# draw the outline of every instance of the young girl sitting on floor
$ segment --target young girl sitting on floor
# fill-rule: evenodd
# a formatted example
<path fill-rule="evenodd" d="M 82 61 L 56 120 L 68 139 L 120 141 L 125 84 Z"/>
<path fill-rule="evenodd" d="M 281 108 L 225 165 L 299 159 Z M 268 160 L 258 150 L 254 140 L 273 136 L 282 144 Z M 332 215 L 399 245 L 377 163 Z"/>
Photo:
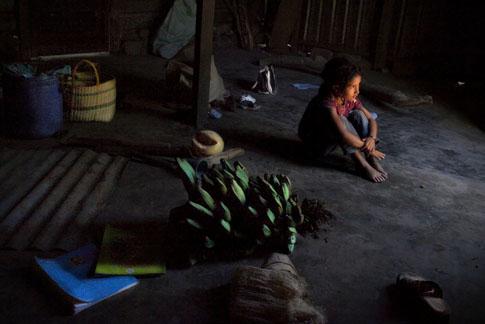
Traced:
<path fill-rule="evenodd" d="M 326 64 L 321 74 L 323 80 L 318 95 L 312 99 L 305 111 L 299 125 L 298 133 L 300 138 L 303 142 L 306 150 L 313 157 L 322 157 L 331 152 L 339 145 L 346 154 L 350 154 L 356 163 L 358 170 L 362 172 L 365 177 L 374 182 L 381 182 L 386 180 L 388 176 L 378 161 L 384 159 L 385 154 L 376 149 L 378 128 L 376 120 L 357 98 L 361 80 L 360 70 L 346 59 L 342 57 L 335 57 Z"/>

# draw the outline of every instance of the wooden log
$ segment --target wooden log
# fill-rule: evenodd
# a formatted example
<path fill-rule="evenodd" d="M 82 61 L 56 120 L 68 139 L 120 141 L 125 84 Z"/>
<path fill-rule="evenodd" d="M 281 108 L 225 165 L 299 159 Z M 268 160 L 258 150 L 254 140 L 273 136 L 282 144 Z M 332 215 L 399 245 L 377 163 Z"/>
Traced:
<path fill-rule="evenodd" d="M 0 220 L 1 222 L 8 214 L 22 199 L 22 198 L 27 196 L 39 182 L 59 161 L 59 160 L 65 156 L 65 152 L 57 150 L 50 153 L 42 162 L 34 164 L 35 165 L 29 173 L 21 177 L 14 173 L 13 182 L 7 182 L 0 192 Z M 36 162 L 35 158 L 32 162 Z M 38 155 L 42 157 L 39 153 Z"/>
<path fill-rule="evenodd" d="M 23 223 L 35 209 L 44 199 L 48 195 L 51 190 L 71 167 L 79 157 L 80 153 L 81 152 L 72 150 L 68 153 L 25 197 L 10 211 L 0 224 L 0 246 L 3 246 L 11 236 L 19 225 Z"/>
<path fill-rule="evenodd" d="M 141 144 L 124 140 L 87 138 L 77 137 L 70 137 L 61 141 L 64 145 L 73 146 L 88 147 L 99 152 L 104 152 L 126 156 L 141 162 L 146 161 L 150 164 L 155 164 L 159 163 L 165 166 L 167 161 L 161 161 L 147 156 L 174 157 L 188 158 L 199 161 L 205 161 L 209 167 L 220 162 L 220 159 L 224 159 L 229 160 L 242 155 L 246 152 L 241 148 L 232 148 L 211 156 L 198 158 L 191 155 L 189 146 L 176 146 L 169 143 L 147 144 L 149 143 Z"/>
<path fill-rule="evenodd" d="M 126 156 L 141 155 L 170 156 L 168 157 L 188 157 L 190 156 L 188 147 L 184 146 L 176 146 L 170 143 L 138 143 L 127 140 L 123 140 L 100 138 L 69 137 L 60 141 L 64 145 L 71 146 L 88 147 L 99 152 L 104 152 Z"/>
<path fill-rule="evenodd" d="M 426 104 L 433 104 L 433 100 L 432 96 L 428 95 L 409 95 L 402 92 L 402 91 L 379 85 L 368 82 L 363 82 L 361 86 L 362 93 L 369 98 L 388 103 L 395 106 L 399 107 L 412 106 L 416 106 Z"/>
<path fill-rule="evenodd" d="M 52 190 L 49 195 L 49 199 L 36 209 L 29 218 L 19 228 L 8 244 L 7 247 L 19 250 L 26 249 L 36 238 L 39 234 L 39 240 L 43 240 L 49 242 L 57 236 L 56 228 L 61 228 L 63 224 L 76 217 L 79 210 L 78 205 L 89 191 L 89 189 L 97 180 L 96 175 L 100 173 L 100 168 L 104 168 L 111 159 L 110 155 L 104 154 L 97 155 L 91 151 L 86 151 Z M 41 244 L 42 250 L 49 250 L 52 246 L 48 244 Z"/>
<path fill-rule="evenodd" d="M 35 152 L 35 150 L 29 150 L 31 151 L 23 152 L 23 154 L 17 154 L 12 157 L 7 161 L 1 165 L 0 166 L 0 183 L 4 183 L 10 176 L 13 171 L 20 165 L 29 160 L 34 156 Z"/>
<path fill-rule="evenodd" d="M 56 244 L 56 249 L 71 250 L 80 246 L 80 245 L 86 237 L 86 233 L 90 226 L 93 222 L 99 212 L 105 204 L 107 200 L 114 188 L 117 181 L 126 165 L 128 160 L 122 157 L 115 157 L 104 171 L 103 176 L 86 198 L 81 202 L 80 211 L 77 215 L 74 223 L 73 221 L 65 231 L 62 236 Z"/>
<path fill-rule="evenodd" d="M 28 158 L 17 164 L 14 169 L 9 171 L 5 178 L 0 177 L 0 184 L 1 182 L 0 191 L 0 200 L 3 204 L 4 199 L 10 195 L 11 195 L 14 190 L 17 189 L 20 183 L 27 178 L 29 178 L 32 174 L 46 159 L 51 152 L 47 150 L 35 150 L 23 151 L 13 150 L 11 151 L 20 156 L 27 156 Z M 0 167 L 0 171 L 3 170 L 3 166 Z M 32 151 L 36 154 L 31 155 Z"/>
<path fill-rule="evenodd" d="M 200 170 L 204 170 L 213 166 L 214 165 L 219 164 L 221 159 L 229 160 L 242 155 L 246 152 L 241 148 L 233 148 L 212 156 L 206 157 L 190 157 L 186 158 L 192 165 L 195 169 Z M 131 158 L 131 160 L 137 162 L 142 163 L 156 167 L 160 167 L 168 169 L 170 171 L 175 171 L 176 166 L 176 162 L 174 158 L 170 157 L 154 157 L 143 155 L 136 155 Z"/>
<path fill-rule="evenodd" d="M 240 148 L 232 148 L 211 156 L 197 159 L 200 161 L 205 161 L 208 165 L 208 167 L 211 167 L 212 165 L 219 164 L 221 159 L 229 160 L 242 155 L 245 153 L 244 149 Z"/>

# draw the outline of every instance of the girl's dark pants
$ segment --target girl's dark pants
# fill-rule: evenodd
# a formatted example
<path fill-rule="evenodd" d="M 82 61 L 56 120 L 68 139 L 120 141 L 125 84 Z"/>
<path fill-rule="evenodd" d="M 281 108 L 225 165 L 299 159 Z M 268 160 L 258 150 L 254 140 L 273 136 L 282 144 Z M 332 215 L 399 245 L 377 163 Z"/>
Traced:
<path fill-rule="evenodd" d="M 337 146 L 341 147 L 345 154 L 352 154 L 359 150 L 344 142 L 342 137 L 331 120 L 327 119 L 328 122 L 324 125 L 322 129 L 317 132 L 317 138 L 307 139 L 308 140 L 303 139 L 306 152 L 313 157 L 323 157 L 335 150 Z M 357 109 L 356 109 L 349 113 L 348 117 L 340 116 L 342 122 L 348 131 L 357 136 L 364 138 L 369 136 L 369 122 L 363 112 Z"/>

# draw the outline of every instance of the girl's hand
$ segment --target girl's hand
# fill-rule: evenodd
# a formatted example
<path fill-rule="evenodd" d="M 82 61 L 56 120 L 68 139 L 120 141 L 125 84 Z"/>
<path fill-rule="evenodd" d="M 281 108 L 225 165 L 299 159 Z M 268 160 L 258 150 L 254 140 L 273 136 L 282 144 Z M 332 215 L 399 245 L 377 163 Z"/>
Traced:
<path fill-rule="evenodd" d="M 369 156 L 370 155 L 379 160 L 383 160 L 385 158 L 385 154 L 381 152 L 376 149 L 375 149 L 371 152 L 369 152 Z"/>
<path fill-rule="evenodd" d="M 366 137 L 364 141 L 364 145 L 361 149 L 362 151 L 370 153 L 374 151 L 375 149 L 376 143 L 374 138 L 372 137 Z"/>

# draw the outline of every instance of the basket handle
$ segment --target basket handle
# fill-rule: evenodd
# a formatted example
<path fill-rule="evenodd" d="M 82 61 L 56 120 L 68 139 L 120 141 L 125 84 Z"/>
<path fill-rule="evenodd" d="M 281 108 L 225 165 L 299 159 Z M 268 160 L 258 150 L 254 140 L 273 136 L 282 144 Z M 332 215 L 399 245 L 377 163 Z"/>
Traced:
<path fill-rule="evenodd" d="M 98 86 L 100 82 L 99 75 L 99 73 L 94 63 L 86 59 L 83 59 L 75 65 L 74 69 L 72 71 L 72 82 L 74 87 L 75 76 L 80 65 L 84 63 L 90 66 L 93 70 L 95 74 L 96 82 L 96 86 Z"/>

